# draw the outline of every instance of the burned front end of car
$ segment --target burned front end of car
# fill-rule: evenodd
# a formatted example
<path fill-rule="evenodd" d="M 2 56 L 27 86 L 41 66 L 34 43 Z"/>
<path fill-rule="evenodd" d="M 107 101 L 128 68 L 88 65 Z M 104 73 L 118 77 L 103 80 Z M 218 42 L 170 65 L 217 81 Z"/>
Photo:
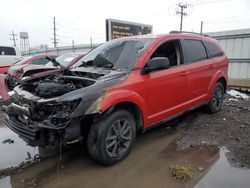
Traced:
<path fill-rule="evenodd" d="M 55 146 L 61 141 L 65 142 L 72 141 L 71 139 L 80 138 L 80 118 L 71 118 L 70 115 L 79 104 L 79 100 L 68 102 L 63 103 L 51 102 L 45 102 L 31 101 L 23 98 L 17 100 L 20 102 L 11 103 L 9 106 L 5 107 L 5 114 L 4 121 L 7 126 L 16 133 L 31 146 Z M 72 128 L 74 133 L 79 133 L 79 135 L 74 137 L 72 135 L 68 135 L 67 132 L 71 132 Z"/>
<path fill-rule="evenodd" d="M 91 116 L 94 116 L 98 114 L 98 103 L 105 93 L 108 87 L 112 85 L 116 79 L 105 79 L 105 73 L 95 73 L 87 74 L 83 71 L 77 72 L 77 71 L 72 74 L 61 74 L 48 76 L 45 78 L 26 81 L 14 88 L 14 102 L 9 105 L 4 107 L 5 114 L 4 121 L 7 126 L 13 131 L 17 133 L 28 145 L 35 146 L 47 146 L 54 147 L 61 143 L 68 144 L 78 142 L 83 139 L 83 129 L 89 121 L 84 121 Z"/>

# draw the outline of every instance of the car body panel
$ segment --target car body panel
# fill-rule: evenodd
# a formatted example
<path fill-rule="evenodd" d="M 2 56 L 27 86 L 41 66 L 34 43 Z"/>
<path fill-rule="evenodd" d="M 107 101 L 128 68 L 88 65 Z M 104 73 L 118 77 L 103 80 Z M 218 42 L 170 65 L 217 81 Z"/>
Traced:
<path fill-rule="evenodd" d="M 0 65 L 0 74 L 6 74 L 11 66 L 13 65 L 11 64 L 2 64 L 4 65 Z"/>
<path fill-rule="evenodd" d="M 0 74 L 0 96 L 2 99 L 2 101 L 6 101 L 9 100 L 9 96 L 8 93 L 9 91 L 7 87 L 6 81 L 7 79 L 6 80 L 6 75 L 2 74 Z"/>

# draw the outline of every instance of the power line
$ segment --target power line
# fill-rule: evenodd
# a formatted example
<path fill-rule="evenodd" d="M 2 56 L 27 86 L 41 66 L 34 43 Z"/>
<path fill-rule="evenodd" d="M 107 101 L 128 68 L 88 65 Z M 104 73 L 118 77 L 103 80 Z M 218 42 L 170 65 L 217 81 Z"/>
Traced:
<path fill-rule="evenodd" d="M 226 1 L 227 2 L 232 0 L 209 0 L 205 1 L 201 0 L 190 0 L 192 1 L 187 1 L 190 3 L 196 5 L 203 5 L 216 3 Z"/>
<path fill-rule="evenodd" d="M 15 37 L 17 37 L 17 33 L 16 35 L 12 29 L 12 33 L 8 34 L 11 36 L 10 40 L 12 40 L 14 44 L 15 47 L 16 45 L 16 40 L 19 40 Z"/>
<path fill-rule="evenodd" d="M 39 27 L 30 31 L 29 29 L 29 34 L 32 33 L 38 33 L 46 31 L 50 31 L 51 29 L 51 24 L 46 24 L 48 25 L 45 25 L 41 27 Z"/>
<path fill-rule="evenodd" d="M 78 32 L 85 33 L 86 35 L 86 33 L 90 34 L 93 32 L 90 31 L 82 30 L 69 26 L 59 23 L 58 24 L 58 25 L 68 29 L 73 30 Z"/>

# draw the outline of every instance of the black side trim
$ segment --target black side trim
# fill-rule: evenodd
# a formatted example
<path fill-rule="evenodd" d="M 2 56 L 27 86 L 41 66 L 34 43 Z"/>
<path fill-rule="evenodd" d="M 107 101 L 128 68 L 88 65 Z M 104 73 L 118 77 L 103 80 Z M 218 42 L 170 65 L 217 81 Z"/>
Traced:
<path fill-rule="evenodd" d="M 172 116 L 165 118 L 167 119 L 161 120 L 161 121 L 154 124 L 150 125 L 146 128 L 143 129 L 143 132 L 145 132 L 150 129 L 158 126 L 162 125 L 162 124 L 172 120 L 182 115 L 187 113 L 200 107 L 204 106 L 208 104 L 208 102 L 203 102 L 205 103 L 202 103 L 194 107 L 193 107 L 186 111 L 182 112 L 179 113 Z"/>

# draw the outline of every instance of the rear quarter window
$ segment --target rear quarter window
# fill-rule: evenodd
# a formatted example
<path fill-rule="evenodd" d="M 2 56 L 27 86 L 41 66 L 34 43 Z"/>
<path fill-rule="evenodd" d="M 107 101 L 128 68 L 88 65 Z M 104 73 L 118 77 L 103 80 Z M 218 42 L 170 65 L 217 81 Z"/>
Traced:
<path fill-rule="evenodd" d="M 218 46 L 210 42 L 204 41 L 204 44 L 208 52 L 208 56 L 211 57 L 215 57 L 222 56 L 222 53 Z"/>
<path fill-rule="evenodd" d="M 0 45 L 0 55 L 16 55 L 16 52 L 14 48 L 10 47 L 1 47 Z"/>
<path fill-rule="evenodd" d="M 32 64 L 40 65 L 44 65 L 48 63 L 50 61 L 48 59 L 44 58 L 40 58 L 32 60 Z"/>
<path fill-rule="evenodd" d="M 185 40 L 181 40 L 182 48 L 183 48 L 184 60 L 184 64 L 187 64 L 199 61 L 205 59 L 207 59 L 207 55 L 206 50 L 202 42 L 198 40 L 186 39 Z"/>

